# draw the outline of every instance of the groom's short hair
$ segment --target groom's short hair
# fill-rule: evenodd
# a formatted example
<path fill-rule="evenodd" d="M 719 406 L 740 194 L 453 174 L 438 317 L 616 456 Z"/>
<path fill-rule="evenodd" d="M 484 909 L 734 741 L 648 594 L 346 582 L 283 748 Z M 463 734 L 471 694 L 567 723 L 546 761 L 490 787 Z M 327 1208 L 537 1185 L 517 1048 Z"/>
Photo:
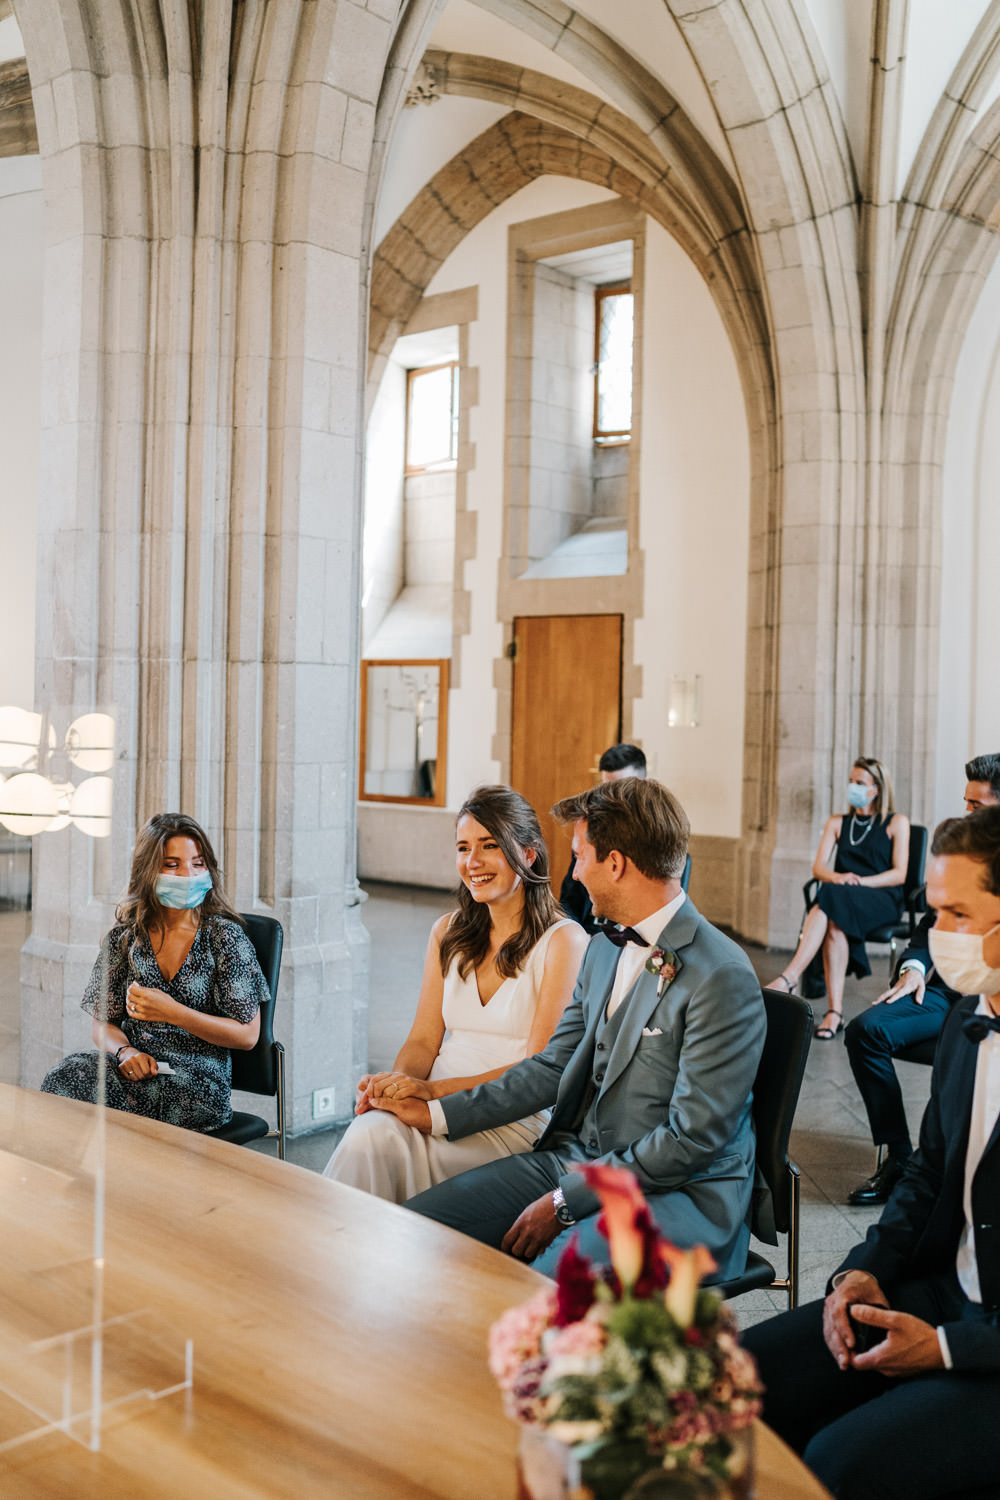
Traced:
<path fill-rule="evenodd" d="M 982 886 L 993 895 L 1000 896 L 1000 806 L 987 806 L 963 817 L 956 817 L 942 821 L 935 830 L 931 845 L 932 856 L 964 856 L 981 863 L 985 868 L 980 878 Z"/>
<path fill-rule="evenodd" d="M 584 820 L 587 825 L 587 838 L 594 848 L 599 861 L 603 862 L 612 850 L 619 850 L 646 878 L 662 880 L 681 877 L 686 859 L 690 829 L 689 820 L 678 800 L 666 787 L 654 780 L 627 777 L 620 780 L 601 784 L 555 804 L 551 810 L 553 818 L 563 824 Z"/>

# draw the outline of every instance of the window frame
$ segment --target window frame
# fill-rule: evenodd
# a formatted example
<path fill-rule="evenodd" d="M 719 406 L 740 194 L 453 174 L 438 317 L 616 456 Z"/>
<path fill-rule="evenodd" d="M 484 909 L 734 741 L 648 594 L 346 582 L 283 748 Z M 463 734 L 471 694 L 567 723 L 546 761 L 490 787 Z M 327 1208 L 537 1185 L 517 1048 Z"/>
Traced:
<path fill-rule="evenodd" d="M 632 434 L 632 425 L 625 429 L 607 430 L 601 429 L 598 424 L 599 408 L 600 353 L 601 335 L 601 305 L 604 298 L 626 294 L 633 297 L 633 314 L 635 303 L 631 276 L 626 280 L 595 287 L 594 314 L 593 408 L 592 421 L 592 441 L 602 447 L 608 447 L 630 443 Z M 633 364 L 634 360 L 634 327 L 633 323 Z"/>
<path fill-rule="evenodd" d="M 426 473 L 443 472 L 457 465 L 459 398 L 458 388 L 460 360 L 456 358 L 431 365 L 407 368 L 407 379 L 404 448 L 404 477 Z M 448 458 L 433 461 L 427 464 L 416 465 L 409 462 L 412 396 L 413 380 L 420 376 L 433 373 L 442 369 L 450 369 L 452 373 L 451 388 L 451 415 L 450 419 L 452 451 Z"/>

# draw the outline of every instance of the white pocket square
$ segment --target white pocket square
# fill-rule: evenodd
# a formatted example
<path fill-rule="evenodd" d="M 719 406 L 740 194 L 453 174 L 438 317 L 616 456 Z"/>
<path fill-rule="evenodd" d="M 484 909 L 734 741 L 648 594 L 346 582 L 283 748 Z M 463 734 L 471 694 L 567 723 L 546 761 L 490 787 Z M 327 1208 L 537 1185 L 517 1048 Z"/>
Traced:
<path fill-rule="evenodd" d="M 643 1027 L 641 1035 L 645 1037 L 663 1036 L 663 1032 L 661 1028 L 657 1027 L 653 1028 Z"/>

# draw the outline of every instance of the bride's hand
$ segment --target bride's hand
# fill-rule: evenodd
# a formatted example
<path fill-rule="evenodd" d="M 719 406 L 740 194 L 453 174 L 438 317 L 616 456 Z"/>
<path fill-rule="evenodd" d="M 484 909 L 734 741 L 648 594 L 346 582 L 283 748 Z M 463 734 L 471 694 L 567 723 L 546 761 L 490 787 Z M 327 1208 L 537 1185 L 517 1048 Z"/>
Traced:
<path fill-rule="evenodd" d="M 395 1087 L 388 1090 L 388 1097 L 394 1100 L 399 1101 L 409 1098 L 428 1101 L 436 1097 L 434 1086 L 429 1082 L 404 1075 L 396 1075 Z"/>
<path fill-rule="evenodd" d="M 369 1098 L 380 1098 L 384 1096 L 390 1100 L 401 1100 L 405 1098 L 417 1098 L 426 1100 L 433 1097 L 433 1087 L 425 1081 L 411 1077 L 403 1072 L 394 1071 L 375 1075 L 370 1081 L 366 1091 Z"/>

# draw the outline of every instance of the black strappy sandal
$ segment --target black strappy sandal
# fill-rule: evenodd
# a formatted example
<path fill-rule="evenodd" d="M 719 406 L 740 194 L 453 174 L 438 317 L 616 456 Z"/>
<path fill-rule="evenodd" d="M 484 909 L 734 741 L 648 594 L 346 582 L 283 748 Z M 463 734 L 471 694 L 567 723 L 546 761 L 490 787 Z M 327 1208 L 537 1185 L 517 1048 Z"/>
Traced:
<path fill-rule="evenodd" d="M 836 1016 L 836 1025 L 832 1027 L 824 1024 L 815 1029 L 814 1036 L 818 1039 L 824 1041 L 833 1040 L 844 1028 L 843 1013 L 829 1008 L 824 1014 L 824 1018 L 830 1015 Z"/>

